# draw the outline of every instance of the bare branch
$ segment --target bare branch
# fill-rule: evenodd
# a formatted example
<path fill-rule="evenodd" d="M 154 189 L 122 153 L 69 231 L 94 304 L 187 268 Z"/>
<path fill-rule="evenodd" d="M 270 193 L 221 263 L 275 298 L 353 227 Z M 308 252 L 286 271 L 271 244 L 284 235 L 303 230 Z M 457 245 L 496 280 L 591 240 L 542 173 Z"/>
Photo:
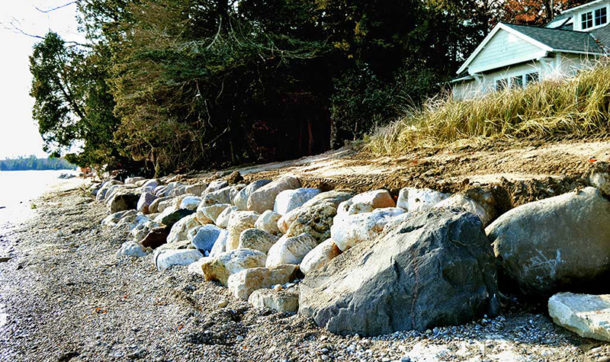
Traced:
<path fill-rule="evenodd" d="M 49 13 L 66 7 L 76 3 L 76 1 L 71 1 L 69 2 L 64 4 L 56 7 L 44 10 L 37 7 L 35 7 L 35 9 L 42 13 Z"/>
<path fill-rule="evenodd" d="M 44 39 L 45 37 L 41 35 L 34 34 L 26 32 L 20 27 L 21 23 L 18 19 L 12 18 L 10 22 L 7 24 L 0 23 L 4 28 L 25 36 L 37 39 Z M 68 44 L 88 48 L 92 48 L 92 44 L 87 44 L 81 43 L 76 41 L 64 40 L 66 44 Z"/>

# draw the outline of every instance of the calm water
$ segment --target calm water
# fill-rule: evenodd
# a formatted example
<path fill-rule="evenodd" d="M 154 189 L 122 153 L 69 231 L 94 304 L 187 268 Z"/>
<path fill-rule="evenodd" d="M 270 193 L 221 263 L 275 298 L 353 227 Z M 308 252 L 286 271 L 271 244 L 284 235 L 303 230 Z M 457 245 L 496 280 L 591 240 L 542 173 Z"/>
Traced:
<path fill-rule="evenodd" d="M 0 229 L 8 223 L 15 223 L 23 221 L 35 214 L 31 206 L 31 202 L 46 192 L 63 184 L 68 183 L 74 184 L 79 181 L 74 179 L 68 180 L 64 180 L 57 178 L 60 174 L 74 171 L 59 170 L 61 171 L 0 171 Z"/>

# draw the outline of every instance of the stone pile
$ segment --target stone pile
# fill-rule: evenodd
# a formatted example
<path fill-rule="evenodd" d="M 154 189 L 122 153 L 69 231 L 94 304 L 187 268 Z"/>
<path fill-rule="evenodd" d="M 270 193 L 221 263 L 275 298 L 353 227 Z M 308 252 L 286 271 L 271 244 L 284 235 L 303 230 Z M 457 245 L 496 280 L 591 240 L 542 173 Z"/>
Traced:
<path fill-rule="evenodd" d="M 468 322 L 484 314 L 491 316 L 499 312 L 498 289 L 540 298 L 596 283 L 610 272 L 610 206 L 606 172 L 600 175 L 592 174 L 589 179 L 594 186 L 517 207 L 502 215 L 497 214 L 492 194 L 480 188 L 449 194 L 429 189 L 403 188 L 396 197 L 382 189 L 356 194 L 342 190 L 325 191 L 302 187 L 298 177 L 285 175 L 275 180 L 259 180 L 246 185 L 238 175 L 206 183 L 186 184 L 134 178 L 122 183 L 112 179 L 91 188 L 97 200 L 106 204 L 111 214 L 101 222 L 104 226 L 128 229 L 131 239 L 121 246 L 118 255 L 140 257 L 152 254 L 157 269 L 161 271 L 174 266 L 188 266 L 189 272 L 226 286 L 236 298 L 246 300 L 256 307 L 304 314 L 331 331 L 340 334 L 374 335 L 408 329 L 426 330 L 435 326 Z M 606 332 L 585 332 L 583 312 L 574 307 L 576 298 L 560 294 L 549 301 L 549 312 L 558 323 L 587 336 L 602 335 Z M 585 296 L 583 300 L 604 300 L 589 305 L 602 305 L 607 311 L 607 298 Z"/>

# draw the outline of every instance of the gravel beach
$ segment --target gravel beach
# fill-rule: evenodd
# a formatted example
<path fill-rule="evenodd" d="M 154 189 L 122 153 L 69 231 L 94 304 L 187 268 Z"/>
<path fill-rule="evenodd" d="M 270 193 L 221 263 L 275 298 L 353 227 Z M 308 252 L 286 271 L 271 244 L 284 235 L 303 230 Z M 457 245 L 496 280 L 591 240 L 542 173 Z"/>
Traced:
<path fill-rule="evenodd" d="M 493 319 L 484 318 L 466 325 L 437 328 L 423 332 L 401 332 L 373 338 L 333 335 L 301 316 L 258 310 L 232 297 L 227 289 L 187 273 L 186 267 L 175 267 L 160 273 L 156 270 L 151 255 L 141 258 L 117 257 L 115 252 L 127 238 L 127 231 L 101 228 L 100 223 L 108 211 L 79 188 L 44 196 L 36 204 L 37 216 L 23 224 L 0 230 L 0 361 L 93 361 L 124 360 L 162 361 L 221 360 L 251 361 L 256 360 L 375 360 L 432 361 L 483 360 L 610 361 L 610 345 L 581 338 L 555 325 L 545 313 L 545 305 L 526 306 L 510 296 L 503 299 L 503 314 Z"/>

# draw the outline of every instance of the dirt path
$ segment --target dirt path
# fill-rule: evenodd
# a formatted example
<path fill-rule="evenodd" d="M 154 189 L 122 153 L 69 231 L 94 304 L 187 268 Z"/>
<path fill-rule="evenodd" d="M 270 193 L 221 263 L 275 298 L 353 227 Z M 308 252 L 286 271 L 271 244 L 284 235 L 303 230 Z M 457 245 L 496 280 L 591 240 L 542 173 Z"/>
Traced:
<path fill-rule="evenodd" d="M 187 274 L 186 268 L 173 268 L 164 272 L 156 272 L 151 255 L 140 259 L 118 258 L 115 254 L 126 235 L 124 231 L 103 230 L 98 224 L 107 211 L 78 190 L 46 197 L 37 203 L 38 217 L 12 231 L 0 230 L 0 255 L 11 259 L 0 264 L 0 361 L 81 361 L 136 360 L 150 361 L 225 360 L 398 360 L 407 356 L 413 360 L 465 360 L 470 358 L 496 360 L 569 360 L 589 358 L 595 360 L 610 353 L 610 346 L 582 339 L 554 325 L 546 316 L 531 309 L 526 310 L 515 301 L 505 300 L 505 314 L 494 319 L 483 319 L 463 326 L 436 328 L 432 331 L 399 333 L 375 338 L 345 337 L 332 335 L 299 316 L 278 314 L 254 309 L 230 296 L 226 289 Z"/>

